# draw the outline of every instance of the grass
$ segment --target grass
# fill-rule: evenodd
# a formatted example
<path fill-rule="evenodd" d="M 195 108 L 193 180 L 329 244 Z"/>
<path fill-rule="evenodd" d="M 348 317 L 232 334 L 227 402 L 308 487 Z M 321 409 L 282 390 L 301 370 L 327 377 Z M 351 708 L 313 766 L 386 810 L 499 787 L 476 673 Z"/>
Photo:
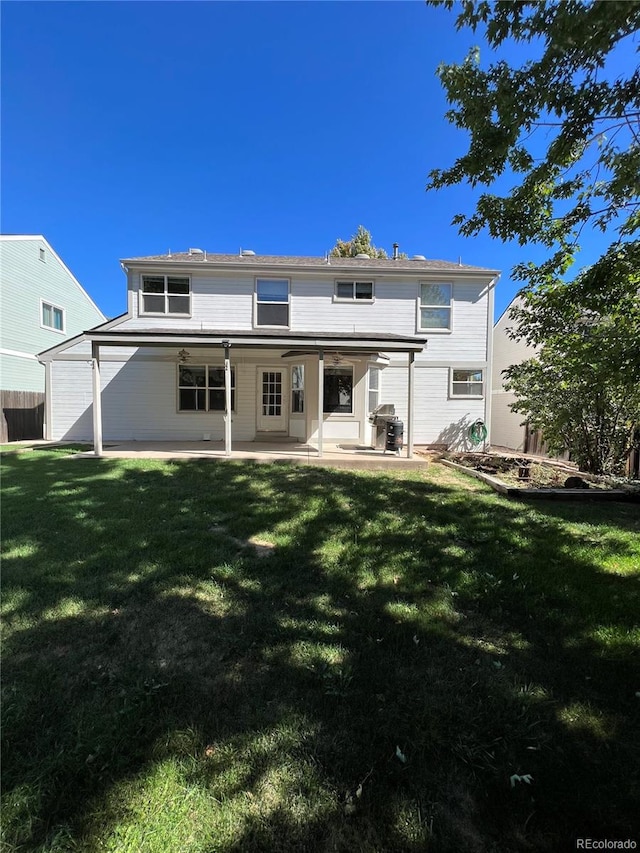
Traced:
<path fill-rule="evenodd" d="M 633 504 L 515 506 L 466 476 L 434 464 L 425 473 L 367 474 L 274 464 L 72 459 L 67 448 L 6 455 L 3 460 L 3 851 L 207 851 L 553 851 L 574 848 L 575 837 L 637 838 L 640 699 L 639 632 L 640 518 Z M 256 550 L 248 540 L 276 546 Z"/>

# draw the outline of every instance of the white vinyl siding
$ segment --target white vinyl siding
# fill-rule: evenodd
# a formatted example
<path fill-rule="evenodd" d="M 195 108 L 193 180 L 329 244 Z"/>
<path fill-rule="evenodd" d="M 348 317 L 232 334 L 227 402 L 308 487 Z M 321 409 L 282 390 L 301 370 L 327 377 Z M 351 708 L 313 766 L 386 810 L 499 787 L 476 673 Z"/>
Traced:
<path fill-rule="evenodd" d="M 414 441 L 416 445 L 427 444 L 447 444 L 450 449 L 472 450 L 468 430 L 477 419 L 486 420 L 486 399 L 480 398 L 465 399 L 449 397 L 449 380 L 450 368 L 445 366 L 432 367 L 417 364 L 414 373 Z M 384 396 L 382 402 L 395 404 L 397 416 L 405 423 L 405 436 L 407 419 L 407 379 L 406 366 L 395 364 L 385 368 L 383 376 Z"/>
<path fill-rule="evenodd" d="M 487 360 L 487 316 L 489 308 L 487 289 L 490 278 L 477 282 L 460 280 L 453 283 L 453 329 L 446 334 L 416 330 L 416 320 L 418 284 L 414 281 L 377 278 L 375 284 L 375 300 L 371 302 L 344 301 L 338 304 L 334 299 L 335 275 L 329 270 L 330 278 L 320 279 L 316 274 L 291 278 L 288 310 L 290 330 L 294 332 L 379 333 L 403 335 L 419 335 L 428 339 L 428 347 L 416 356 L 416 361 L 454 361 L 473 363 Z M 255 306 L 255 279 L 244 270 L 234 276 L 229 272 L 215 274 L 209 272 L 191 275 L 191 316 L 179 320 L 180 329 L 209 329 L 213 331 L 249 331 L 260 327 L 254 326 Z M 138 274 L 132 271 L 133 316 L 120 325 L 121 330 L 140 328 L 167 328 L 167 316 L 138 316 Z"/>

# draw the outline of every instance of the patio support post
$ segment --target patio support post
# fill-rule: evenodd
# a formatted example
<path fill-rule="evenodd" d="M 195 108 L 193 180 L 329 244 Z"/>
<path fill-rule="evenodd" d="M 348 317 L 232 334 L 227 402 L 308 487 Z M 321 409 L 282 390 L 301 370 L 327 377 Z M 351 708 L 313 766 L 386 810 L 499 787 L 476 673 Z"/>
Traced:
<path fill-rule="evenodd" d="M 52 416 L 52 362 L 48 361 L 44 363 L 45 373 L 45 407 L 44 430 L 43 437 L 47 440 L 52 440 L 53 433 Z"/>
<path fill-rule="evenodd" d="M 407 458 L 413 458 L 413 440 L 414 432 L 413 428 L 414 418 L 414 364 L 415 354 L 411 351 L 408 355 L 408 407 L 407 422 Z"/>
<path fill-rule="evenodd" d="M 230 350 L 230 341 L 223 341 L 224 351 L 225 400 L 225 414 L 224 418 L 225 434 L 225 456 L 231 456 L 232 452 L 232 404 L 231 381 Z"/>
<path fill-rule="evenodd" d="M 93 434 L 94 454 L 99 457 L 103 455 L 102 434 L 101 388 L 99 349 L 99 344 L 96 342 L 92 342 L 92 375 L 93 405 Z"/>
<path fill-rule="evenodd" d="M 324 397 L 324 352 L 321 348 L 318 352 L 318 456 L 323 457 L 323 419 Z"/>

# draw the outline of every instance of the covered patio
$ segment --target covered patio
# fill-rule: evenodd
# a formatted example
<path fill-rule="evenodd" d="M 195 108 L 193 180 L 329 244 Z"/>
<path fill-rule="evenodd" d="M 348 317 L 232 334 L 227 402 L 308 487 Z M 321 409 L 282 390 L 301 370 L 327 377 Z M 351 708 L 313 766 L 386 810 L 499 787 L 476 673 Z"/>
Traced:
<path fill-rule="evenodd" d="M 406 356 L 406 392 L 407 408 L 402 455 L 408 460 L 413 460 L 414 374 L 414 356 L 425 348 L 426 339 L 388 334 L 346 333 L 339 334 L 274 332 L 216 332 L 200 329 L 167 330 L 163 329 L 114 329 L 95 329 L 86 333 L 86 339 L 91 342 L 93 451 L 96 456 L 124 453 L 140 453 L 144 444 L 150 454 L 160 453 L 253 458 L 256 454 L 309 461 L 312 457 L 344 460 L 349 453 L 356 459 L 378 465 L 397 464 L 398 454 L 377 451 L 370 447 L 362 428 L 355 442 L 336 438 L 327 427 L 332 425 L 331 410 L 326 408 L 325 370 L 330 372 L 345 358 L 362 362 L 376 360 L 389 362 L 386 353 Z M 198 357 L 197 352 L 217 350 L 220 354 L 221 412 L 224 428 L 223 441 L 197 441 L 193 435 L 182 441 L 131 441 L 109 441 L 107 447 L 103 438 L 103 388 L 101 378 L 101 356 L 105 349 L 110 352 L 120 348 L 129 349 L 134 347 L 164 353 L 177 350 L 178 360 Z M 249 434 L 234 436 L 234 386 L 232 353 L 272 353 L 267 363 L 273 363 L 273 352 L 279 352 L 283 368 L 293 361 L 306 360 L 313 377 L 305 401 L 305 430 L 296 437 L 287 431 L 280 435 L 260 431 L 260 407 L 272 412 L 274 400 L 272 395 L 267 408 L 264 396 L 255 400 L 256 428 Z M 364 423 L 364 409 L 356 415 L 352 405 L 353 417 Z M 282 377 L 278 367 L 270 376 Z M 282 396 L 277 404 L 283 406 Z M 255 434 L 254 441 L 246 440 Z M 214 437 L 203 434 L 203 439 Z"/>

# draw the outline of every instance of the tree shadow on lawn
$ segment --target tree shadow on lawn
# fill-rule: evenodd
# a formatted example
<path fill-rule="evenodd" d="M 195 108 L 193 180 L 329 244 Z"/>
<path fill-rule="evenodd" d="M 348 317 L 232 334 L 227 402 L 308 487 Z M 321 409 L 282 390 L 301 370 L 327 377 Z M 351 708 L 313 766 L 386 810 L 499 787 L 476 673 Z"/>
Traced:
<path fill-rule="evenodd" d="M 597 558 L 629 555 L 629 543 L 615 532 L 639 530 L 631 507 L 573 508 L 551 504 L 523 510 L 475 484 L 470 492 L 414 478 L 239 463 L 120 464 L 109 461 L 52 459 L 45 453 L 28 460 L 11 460 L 5 468 L 4 593 L 8 636 L 4 652 L 4 814 L 7 842 L 23 849 L 108 846 L 117 849 L 163 849 L 158 811 L 166 812 L 167 849 L 221 850 L 558 850 L 578 836 L 624 838 L 632 834 L 638 796 L 637 651 L 630 642 L 638 600 L 637 578 L 603 572 Z M 278 546 L 267 560 L 237 543 L 254 535 Z M 592 517 L 594 527 L 574 529 L 567 522 Z M 154 800 L 151 792 L 164 785 L 168 791 Z"/>

